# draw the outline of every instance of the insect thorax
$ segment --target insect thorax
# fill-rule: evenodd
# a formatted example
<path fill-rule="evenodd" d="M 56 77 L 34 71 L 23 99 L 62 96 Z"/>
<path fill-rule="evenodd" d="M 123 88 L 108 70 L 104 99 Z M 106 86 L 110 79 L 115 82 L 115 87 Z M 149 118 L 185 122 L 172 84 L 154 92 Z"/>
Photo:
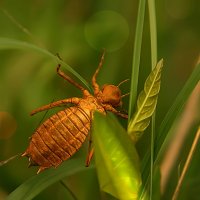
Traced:
<path fill-rule="evenodd" d="M 103 107 L 94 96 L 90 95 L 92 96 L 88 96 L 87 98 L 81 100 L 79 104 L 80 107 L 85 110 L 90 110 L 90 112 L 98 111 L 102 113 L 105 113 L 105 109 Z"/>

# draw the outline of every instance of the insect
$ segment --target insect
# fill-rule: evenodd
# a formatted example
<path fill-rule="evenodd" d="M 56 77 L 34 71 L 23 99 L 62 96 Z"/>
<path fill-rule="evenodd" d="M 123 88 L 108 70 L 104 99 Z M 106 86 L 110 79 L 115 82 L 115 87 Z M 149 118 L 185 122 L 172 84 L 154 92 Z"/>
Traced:
<path fill-rule="evenodd" d="M 128 80 L 122 81 L 118 86 L 112 85 L 104 85 L 101 90 L 96 81 L 96 78 L 103 63 L 105 51 L 101 57 L 100 62 L 92 78 L 92 84 L 94 92 L 93 96 L 87 89 L 86 89 L 72 79 L 62 71 L 60 69 L 61 65 L 58 63 L 57 70 L 58 75 L 79 89 L 80 89 L 83 94 L 83 98 L 74 97 L 61 100 L 57 101 L 41 107 L 32 111 L 31 114 L 32 115 L 42 111 L 51 109 L 55 107 L 62 106 L 69 104 L 75 105 L 60 111 L 53 115 L 41 124 L 35 131 L 30 139 L 30 142 L 28 147 L 22 155 L 29 158 L 29 166 L 39 166 L 39 169 L 37 173 L 39 173 L 44 170 L 51 167 L 58 167 L 61 163 L 69 158 L 76 152 L 79 150 L 86 138 L 90 130 L 92 122 L 94 110 L 100 112 L 104 114 L 109 111 L 123 118 L 128 118 L 128 115 L 120 112 L 116 108 L 122 105 L 122 98 L 128 94 L 122 95 L 119 86 L 120 84 Z M 86 161 L 86 165 L 88 166 L 93 153 L 93 148 L 91 151 L 89 144 L 89 150 L 88 157 Z"/>

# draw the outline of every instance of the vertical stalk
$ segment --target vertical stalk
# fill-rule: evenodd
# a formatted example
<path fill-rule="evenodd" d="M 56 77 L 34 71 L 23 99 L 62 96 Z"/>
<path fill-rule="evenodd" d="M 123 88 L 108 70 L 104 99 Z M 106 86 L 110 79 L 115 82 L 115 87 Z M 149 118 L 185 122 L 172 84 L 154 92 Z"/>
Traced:
<path fill-rule="evenodd" d="M 195 151 L 197 145 L 199 141 L 200 135 L 200 127 L 199 127 L 194 139 L 189 153 L 185 164 L 183 168 L 183 170 L 180 177 L 178 181 L 178 183 L 175 190 L 173 195 L 172 200 L 176 200 L 178 197 L 179 192 L 183 182 L 183 180 L 190 164 Z"/>
<path fill-rule="evenodd" d="M 150 27 L 150 33 L 151 51 L 151 61 L 152 71 L 155 66 L 156 66 L 157 60 L 157 34 L 156 19 L 155 2 L 154 0 L 148 0 L 149 17 Z M 154 147 L 155 129 L 155 112 L 152 117 L 152 121 L 151 136 L 151 157 L 150 174 L 150 199 L 152 199 L 153 193 L 153 169 L 154 161 Z"/>
<path fill-rule="evenodd" d="M 136 27 L 134 44 L 133 55 L 132 67 L 131 82 L 130 94 L 129 105 L 129 117 L 128 121 L 130 121 L 131 116 L 132 117 L 134 105 L 135 105 L 137 93 L 138 81 L 139 69 L 140 61 L 141 47 L 142 43 L 143 27 L 144 22 L 145 8 L 146 0 L 140 0 L 139 3 L 137 18 Z"/>

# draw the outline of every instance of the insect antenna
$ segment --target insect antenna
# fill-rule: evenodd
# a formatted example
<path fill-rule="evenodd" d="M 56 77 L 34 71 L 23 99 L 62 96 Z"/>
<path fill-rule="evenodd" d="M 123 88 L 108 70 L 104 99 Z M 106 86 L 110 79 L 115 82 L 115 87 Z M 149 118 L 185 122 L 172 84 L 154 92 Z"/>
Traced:
<path fill-rule="evenodd" d="M 126 79 L 122 81 L 116 86 L 119 87 L 124 83 L 129 81 L 129 79 Z"/>
<path fill-rule="evenodd" d="M 129 79 L 126 79 L 122 81 L 116 86 L 119 87 L 124 83 L 129 81 Z M 121 98 L 123 98 L 131 94 L 129 93 L 125 93 L 127 94 L 121 95 Z"/>
<path fill-rule="evenodd" d="M 121 98 L 123 98 L 131 94 L 129 93 L 127 93 L 121 96 Z"/>

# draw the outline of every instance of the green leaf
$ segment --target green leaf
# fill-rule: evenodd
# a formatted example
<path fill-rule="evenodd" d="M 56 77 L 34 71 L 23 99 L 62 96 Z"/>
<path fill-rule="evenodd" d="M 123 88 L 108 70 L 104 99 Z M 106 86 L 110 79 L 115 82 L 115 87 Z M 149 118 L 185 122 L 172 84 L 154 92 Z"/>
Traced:
<path fill-rule="evenodd" d="M 144 131 L 148 126 L 150 122 L 151 118 L 150 118 L 154 112 L 156 107 L 158 95 L 160 88 L 161 70 L 163 66 L 163 59 L 161 59 L 158 63 L 157 65 L 150 74 L 147 79 L 144 86 L 144 90 L 140 93 L 137 102 L 137 108 L 136 112 L 133 116 L 128 126 L 128 133 L 131 137 L 134 142 L 137 142 L 142 135 Z"/>
<path fill-rule="evenodd" d="M 104 116 L 99 113 L 95 113 L 94 117 L 93 132 L 93 138 L 95 150 L 95 161 L 99 180 L 100 184 L 101 190 L 110 194 L 121 200 L 133 200 L 137 199 L 139 190 L 141 185 L 141 179 L 139 165 L 139 161 L 137 153 L 135 147 L 129 138 L 127 134 L 115 118 L 110 118 L 110 115 Z"/>
<path fill-rule="evenodd" d="M 65 162 L 56 169 L 49 169 L 39 174 L 32 177 L 26 181 L 13 191 L 7 198 L 7 200 L 30 200 L 34 198 L 36 196 L 42 191 L 54 183 L 64 178 L 65 177 L 72 175 L 78 172 L 91 169 L 92 165 L 88 168 L 87 169 L 84 165 L 84 161 L 81 159 L 72 159 Z"/>
<path fill-rule="evenodd" d="M 90 89 L 90 87 L 86 80 L 79 75 L 74 69 L 67 64 L 61 60 L 55 55 L 45 49 L 42 48 L 30 43 L 23 41 L 7 38 L 1 38 L 0 36 L 0 50 L 3 49 L 14 49 L 29 50 L 37 52 L 43 54 L 43 55 L 48 57 L 52 59 L 58 63 L 62 64 L 65 68 L 82 82 L 86 87 Z"/>

